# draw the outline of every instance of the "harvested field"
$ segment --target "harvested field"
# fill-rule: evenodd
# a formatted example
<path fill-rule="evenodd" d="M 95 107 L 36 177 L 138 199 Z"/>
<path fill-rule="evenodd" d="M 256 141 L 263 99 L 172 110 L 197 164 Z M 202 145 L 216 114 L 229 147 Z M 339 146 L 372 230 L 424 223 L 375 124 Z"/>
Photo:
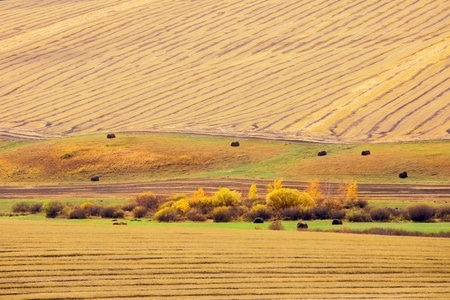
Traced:
<path fill-rule="evenodd" d="M 450 240 L 438 238 L 370 236 L 331 233 L 255 230 L 241 230 L 202 228 L 187 228 L 161 225 L 149 226 L 130 225 L 126 226 L 98 225 L 81 222 L 57 220 L 47 221 L 32 221 L 1 219 L 2 237 L 0 244 L 0 299 L 122 299 L 141 298 L 164 299 L 170 297 L 180 299 L 325 299 L 447 299 L 450 295 L 450 256 L 447 250 L 450 246 Z"/>
<path fill-rule="evenodd" d="M 449 139 L 450 115 L 448 67 L 450 62 L 449 1 L 435 0 L 336 1 L 332 0 L 284 1 L 155 1 L 135 0 L 89 1 L 0 1 L 2 29 L 0 36 L 0 93 L 2 104 L 0 112 L 0 136 L 11 138 L 35 138 L 115 131 L 148 131 L 196 133 L 319 141 L 381 141 Z"/>

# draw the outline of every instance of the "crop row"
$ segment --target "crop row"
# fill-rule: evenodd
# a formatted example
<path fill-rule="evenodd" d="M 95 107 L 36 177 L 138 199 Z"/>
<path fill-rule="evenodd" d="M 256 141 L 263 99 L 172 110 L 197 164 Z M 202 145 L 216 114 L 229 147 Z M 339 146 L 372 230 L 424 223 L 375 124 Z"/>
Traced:
<path fill-rule="evenodd" d="M 445 249 L 450 246 L 448 239 L 435 238 L 346 235 L 329 233 L 285 231 L 235 230 L 204 228 L 189 228 L 181 226 L 117 226 L 96 225 L 58 220 L 46 221 L 33 221 L 2 219 L 3 234 L 0 243 L 0 299 L 53 299 L 57 298 L 102 299 L 151 297 L 157 299 L 168 297 L 210 299 L 299 299 L 365 298 L 378 299 L 415 299 L 423 297 L 430 299 L 444 299 L 450 297 L 450 257 Z"/>

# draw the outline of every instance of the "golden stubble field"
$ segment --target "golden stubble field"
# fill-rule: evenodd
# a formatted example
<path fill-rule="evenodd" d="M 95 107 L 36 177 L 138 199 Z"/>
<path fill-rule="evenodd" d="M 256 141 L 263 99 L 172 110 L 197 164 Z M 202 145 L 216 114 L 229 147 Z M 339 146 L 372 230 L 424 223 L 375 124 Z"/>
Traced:
<path fill-rule="evenodd" d="M 0 1 L 0 17 L 2 24 L 0 35 L 0 136 L 25 138 L 48 137 L 111 131 L 156 131 L 238 135 L 322 141 L 378 141 L 448 139 L 450 130 L 449 74 L 450 34 L 448 13 L 450 5 L 449 1 L 427 0 L 336 1 L 332 0 L 282 1 L 269 0 L 261 1 L 166 1 L 137 0 L 87 1 L 11 1 Z"/>
<path fill-rule="evenodd" d="M 450 240 L 439 238 L 398 237 L 287 231 L 228 229 L 198 228 L 190 228 L 175 224 L 114 226 L 106 224 L 60 220 L 44 221 L 1 219 L 2 235 L 0 241 L 0 299 L 168 299 L 393 299 L 448 299 L 450 295 Z"/>

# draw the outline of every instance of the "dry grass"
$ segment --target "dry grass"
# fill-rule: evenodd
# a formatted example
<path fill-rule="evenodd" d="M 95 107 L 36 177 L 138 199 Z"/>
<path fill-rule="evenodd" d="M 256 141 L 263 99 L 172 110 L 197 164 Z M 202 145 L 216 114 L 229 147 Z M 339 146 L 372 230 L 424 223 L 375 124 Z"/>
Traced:
<path fill-rule="evenodd" d="M 138 182 L 180 178 L 221 178 L 270 179 L 283 178 L 287 180 L 305 181 L 317 179 L 323 182 L 343 182 L 351 180 L 369 183 L 447 183 L 450 176 L 450 163 L 448 153 L 449 142 L 396 143 L 365 145 L 331 145 L 245 139 L 240 139 L 241 147 L 230 147 L 231 139 L 225 138 L 162 134 L 138 134 L 134 135 L 118 134 L 115 139 L 106 139 L 106 135 L 92 135 L 41 141 L 23 142 L 17 143 L 13 141 L 0 143 L 0 179 L 6 183 L 35 183 L 86 182 L 94 174 L 101 175 L 101 182 Z M 410 176 L 406 181 L 398 178 L 398 173 L 406 170 Z M 361 151 L 368 148 L 372 151 L 370 156 L 361 156 Z M 326 148 L 328 156 L 318 157 L 317 152 Z M 192 186 L 190 190 L 195 190 L 199 186 Z"/>
<path fill-rule="evenodd" d="M 164 1 L 127 0 L 123 1 L 45 1 L 1 1 L 0 8 L 2 31 L 0 38 L 0 95 L 2 100 L 0 114 L 0 134 L 9 137 L 31 138 L 113 131 L 147 131 L 204 133 L 226 135 L 240 135 L 307 140 L 352 141 L 378 141 L 448 139 L 450 109 L 448 68 L 450 60 L 448 13 L 449 1 L 431 0 L 335 1 L 331 0 L 285 1 Z"/>
<path fill-rule="evenodd" d="M 284 299 L 318 299 L 448 299 L 450 295 L 450 257 L 448 251 L 450 240 L 437 238 L 372 236 L 328 233 L 260 230 L 239 230 L 204 228 L 184 228 L 180 226 L 127 226 L 95 225 L 82 222 L 56 220 L 52 221 L 31 221 L 3 219 L 0 246 L 0 299 L 115 299 L 147 298 L 158 299 L 174 298 L 179 299 Z"/>
<path fill-rule="evenodd" d="M 94 174 L 98 174 L 108 181 L 123 180 L 127 181 L 169 178 L 174 177 L 188 177 L 195 173 L 231 169 L 248 164 L 252 164 L 271 157 L 285 151 L 285 147 L 280 147 L 280 143 L 274 142 L 263 142 L 247 140 L 244 146 L 238 148 L 230 147 L 230 140 L 205 137 L 193 137 L 187 136 L 155 134 L 151 135 L 119 135 L 114 139 L 107 139 L 104 135 L 85 136 L 36 142 L 12 147 L 0 152 L 0 178 L 14 182 L 27 181 L 36 182 L 73 181 L 84 181 Z"/>

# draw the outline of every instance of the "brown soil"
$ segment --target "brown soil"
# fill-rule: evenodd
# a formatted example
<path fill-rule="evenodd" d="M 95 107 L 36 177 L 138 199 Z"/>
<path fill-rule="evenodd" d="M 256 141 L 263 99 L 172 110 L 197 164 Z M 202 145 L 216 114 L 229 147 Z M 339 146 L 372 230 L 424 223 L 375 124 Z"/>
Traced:
<path fill-rule="evenodd" d="M 94 182 L 87 184 L 43 186 L 0 186 L 0 199 L 23 198 L 63 198 L 77 197 L 95 198 L 110 197 L 114 198 L 123 197 L 133 197 L 142 192 L 147 191 L 151 191 L 155 193 L 159 196 L 168 196 L 180 193 L 191 194 L 200 187 L 207 193 L 211 194 L 221 187 L 227 187 L 231 189 L 240 191 L 243 195 L 247 194 L 249 186 L 253 183 L 257 184 L 258 190 L 266 192 L 265 186 L 272 181 L 264 180 L 224 179 L 198 179 L 186 180 L 182 179 L 178 180 L 161 181 L 138 183 L 122 183 L 106 184 L 99 182 Z M 428 185 L 406 184 L 359 184 L 359 191 L 360 199 L 367 200 L 380 200 L 421 201 L 426 200 L 447 203 L 450 199 L 450 185 Z M 337 193 L 339 185 L 335 183 L 326 183 L 322 185 L 327 195 L 332 196 Z M 304 189 L 307 183 L 301 182 L 283 181 L 285 187 Z"/>

